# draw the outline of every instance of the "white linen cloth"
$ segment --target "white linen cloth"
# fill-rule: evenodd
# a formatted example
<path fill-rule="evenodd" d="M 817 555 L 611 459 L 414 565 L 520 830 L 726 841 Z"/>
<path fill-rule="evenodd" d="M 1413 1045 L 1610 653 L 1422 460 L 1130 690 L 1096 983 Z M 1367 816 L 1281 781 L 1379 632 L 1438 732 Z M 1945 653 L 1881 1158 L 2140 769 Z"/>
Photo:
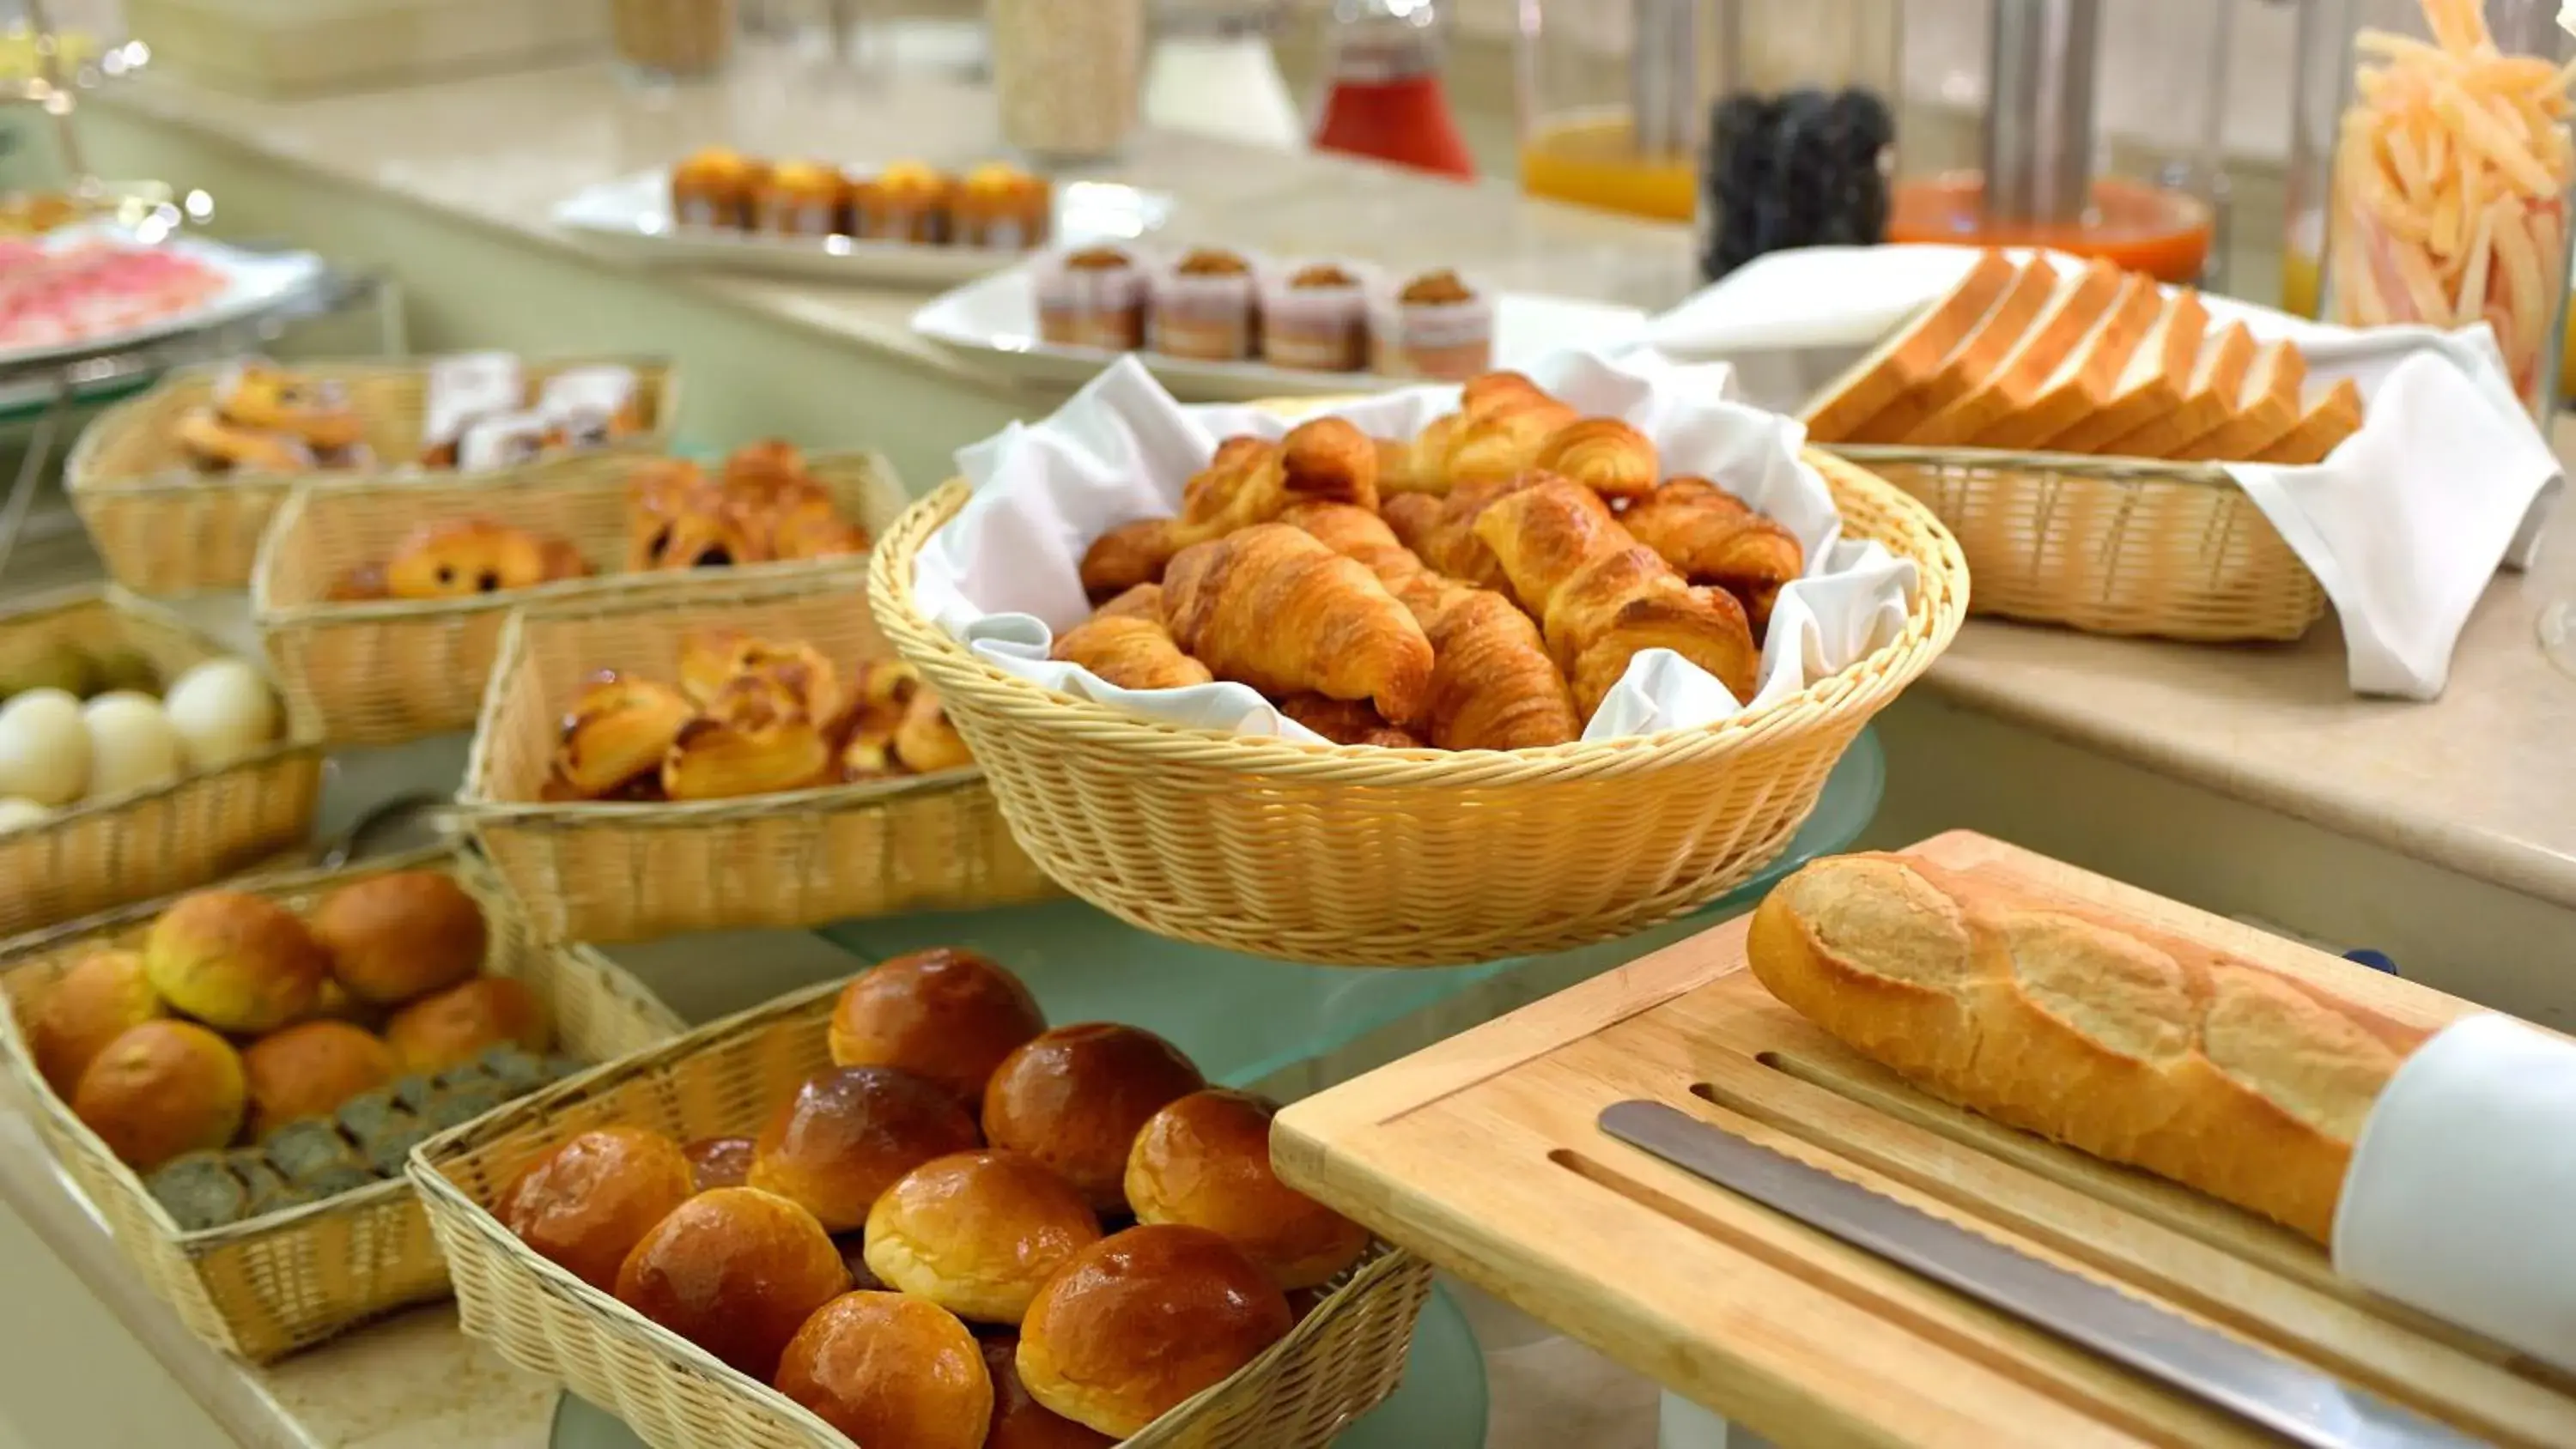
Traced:
<path fill-rule="evenodd" d="M 2225 467 L 2323 585 L 2344 627 L 2350 686 L 2359 693 L 2430 699 L 2442 693 L 2460 630 L 2501 562 L 2526 567 L 2536 549 L 2541 515 L 2560 485 L 2560 466 L 2513 392 L 2491 333 L 2483 324 L 2451 333 L 2417 327 L 2360 330 L 2331 326 L 2225 298 L 2206 298 L 2218 322 L 2242 320 L 2259 339 L 2289 338 L 2306 356 L 2312 389 L 2351 376 L 2365 395 L 2364 426 L 2321 464 L 2300 468 L 2235 463 Z M 1718 357 L 1754 351 L 1777 376 L 1785 358 L 1816 357 L 1830 365 L 1787 370 L 1811 391 L 1829 382 L 1841 364 L 1957 284 L 1978 253 L 1970 247 L 1811 248 L 1764 256 L 1647 324 L 1648 343 L 1675 355 Z"/>
<path fill-rule="evenodd" d="M 1282 437 L 1293 421 L 1246 406 L 1182 406 L 1132 356 L 1112 365 L 1042 423 L 1015 425 L 956 454 L 975 496 L 927 541 L 916 564 L 915 592 L 926 616 L 1004 671 L 1081 698 L 1125 707 L 1165 723 L 1323 742 L 1246 685 L 1224 682 L 1173 690 L 1129 691 L 1048 656 L 1054 634 L 1090 613 L 1077 568 L 1089 542 L 1118 523 L 1178 514 L 1182 488 L 1227 436 Z M 1845 540 L 1829 489 L 1799 455 L 1804 433 L 1798 422 L 1727 399 L 1729 372 L 1722 366 L 1681 366 L 1648 351 L 1611 360 L 1584 353 L 1555 354 L 1526 369 L 1535 382 L 1587 414 L 1623 417 L 1657 442 L 1664 474 L 1703 474 L 1794 533 L 1807 553 L 1806 575 L 1785 587 L 1774 606 L 1754 701 L 1741 702 L 1704 670 L 1661 648 L 1640 654 L 1588 724 L 1583 738 L 1601 739 L 1716 723 L 1744 707 L 1789 695 L 1853 662 L 1903 629 L 1915 583 L 1914 567 L 1874 542 Z M 1457 386 L 1426 384 L 1331 408 L 1374 436 L 1405 439 L 1457 405 Z"/>
<path fill-rule="evenodd" d="M 2380 1094 L 2356 1143 L 2332 1229 L 2335 1270 L 2380 1293 L 2464 1326 L 2576 1373 L 2576 1152 L 2576 1043 L 2502 1014 L 2480 1013 L 2452 1022 L 2406 1060 Z"/>

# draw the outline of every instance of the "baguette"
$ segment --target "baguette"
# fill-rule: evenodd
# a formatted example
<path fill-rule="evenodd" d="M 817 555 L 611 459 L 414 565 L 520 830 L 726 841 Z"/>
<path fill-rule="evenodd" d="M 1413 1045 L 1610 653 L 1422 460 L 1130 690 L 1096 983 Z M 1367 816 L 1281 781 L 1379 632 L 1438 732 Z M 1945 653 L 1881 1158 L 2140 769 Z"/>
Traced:
<path fill-rule="evenodd" d="M 1817 440 L 1891 444 L 1901 442 L 1917 425 L 1988 380 L 2029 329 L 2059 287 L 2061 277 L 2046 260 L 2035 259 L 2020 269 L 1996 302 L 1951 351 L 1935 374 L 1909 389 L 1858 425 L 1845 437 Z"/>
<path fill-rule="evenodd" d="M 1751 971 L 1775 997 L 1844 1042 L 1936 1094 L 1998 1120 L 2183 1183 L 2328 1242 L 2350 1153 L 2370 1109 L 2398 1065 L 2426 1036 L 2279 973 L 2064 902 L 1895 856 L 1870 854 L 1819 859 L 1787 878 L 1754 913 L 1747 946 Z"/>
<path fill-rule="evenodd" d="M 2123 291 L 2123 273 L 2113 264 L 2095 261 L 2064 282 L 1991 379 L 1911 429 L 1903 442 L 1923 446 L 1963 446 L 1988 426 L 2029 405 L 2068 357 L 2097 327 Z"/>
<path fill-rule="evenodd" d="M 1938 369 L 1959 340 L 1983 317 L 2013 280 L 2017 268 L 1998 251 L 1983 251 L 1961 282 L 1848 372 L 1809 410 L 1804 420 L 1810 436 L 1822 440 L 1850 439 L 1867 419 Z"/>
<path fill-rule="evenodd" d="M 2249 461 L 2277 464 L 2302 465 L 2323 462 L 2340 443 L 2360 428 L 2362 421 L 2362 403 L 2356 382 L 2346 377 L 2322 392 L 2289 432 L 2253 456 Z"/>

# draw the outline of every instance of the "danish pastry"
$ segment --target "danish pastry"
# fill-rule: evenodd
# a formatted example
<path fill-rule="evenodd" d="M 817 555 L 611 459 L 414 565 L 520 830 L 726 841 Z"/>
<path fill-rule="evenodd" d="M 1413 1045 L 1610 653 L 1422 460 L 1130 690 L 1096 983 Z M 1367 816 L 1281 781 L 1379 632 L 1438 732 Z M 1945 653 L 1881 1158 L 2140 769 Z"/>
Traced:
<path fill-rule="evenodd" d="M 607 673 L 586 687 L 564 719 L 554 759 L 554 774 L 577 798 L 596 799 L 607 797 L 638 778 L 659 771 L 679 734 L 695 715 L 689 700 L 669 687 L 653 681 Z"/>
<path fill-rule="evenodd" d="M 238 428 L 290 437 L 318 454 L 336 453 L 355 448 L 365 441 L 365 424 L 339 383 L 294 375 L 261 360 L 246 360 L 227 369 L 214 386 L 213 401 L 220 418 Z"/>
<path fill-rule="evenodd" d="M 314 470 L 319 464 L 312 449 L 291 436 L 261 432 L 222 420 L 212 409 L 194 409 L 183 415 L 174 429 L 175 441 L 202 472 L 249 471 L 276 474 L 299 474 Z"/>
<path fill-rule="evenodd" d="M 532 587 L 559 577 L 572 577 L 587 571 L 577 552 L 562 544 L 552 545 L 525 531 L 480 518 L 426 527 L 414 533 L 388 560 L 385 568 L 386 590 L 393 598 L 419 600 L 464 597 Z"/>
<path fill-rule="evenodd" d="M 917 773 L 929 773 L 971 765 L 972 755 L 954 727 L 937 695 L 925 686 L 917 689 L 910 697 L 893 736 L 894 753 L 904 767 Z"/>
<path fill-rule="evenodd" d="M 825 725 L 809 713 L 799 691 L 777 670 L 756 670 L 731 678 L 709 702 L 706 712 L 680 726 L 661 767 L 664 791 L 674 801 L 726 798 L 804 788 L 821 782 L 834 763 Z"/>
<path fill-rule="evenodd" d="M 742 678 L 757 675 L 774 681 L 791 696 L 795 708 L 826 728 L 838 723 L 848 705 L 836 667 L 819 651 L 806 643 L 768 641 L 734 628 L 695 629 L 684 635 L 679 648 L 680 689 L 701 710 L 720 717 L 727 688 Z"/>

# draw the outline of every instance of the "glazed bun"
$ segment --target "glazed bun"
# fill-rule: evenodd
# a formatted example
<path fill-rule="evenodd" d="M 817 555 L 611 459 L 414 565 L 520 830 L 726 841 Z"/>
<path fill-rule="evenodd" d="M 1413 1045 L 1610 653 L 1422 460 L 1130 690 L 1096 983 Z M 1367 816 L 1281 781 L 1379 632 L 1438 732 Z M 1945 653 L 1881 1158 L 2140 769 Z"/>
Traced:
<path fill-rule="evenodd" d="M 993 1146 L 1029 1153 L 1069 1180 L 1099 1212 L 1112 1215 L 1127 1212 L 1123 1187 L 1126 1165 L 1136 1135 L 1158 1109 L 1205 1086 L 1199 1071 L 1177 1048 L 1153 1033 L 1127 1026 L 1091 1022 L 1048 1030 L 1013 1052 L 994 1073 L 983 1099 L 983 1131 Z"/>
<path fill-rule="evenodd" d="M 1102 1237 L 1098 1220 L 1080 1193 L 1037 1159 L 1007 1151 L 987 1150 L 948 1155 L 913 1169 L 877 1199 L 867 1221 L 865 1260 L 877 1278 L 898 1291 L 919 1296 L 961 1317 L 987 1323 L 1018 1324 L 1039 1287 L 1074 1255 Z"/>
<path fill-rule="evenodd" d="M 1042 1032 L 1047 1025 L 1033 996 L 1013 974 L 976 952 L 937 948 L 889 958 L 852 980 L 841 993 L 829 1027 L 829 1049 L 836 1064 L 887 1066 L 912 1073 L 954 1094 L 972 1110 L 979 1109 L 987 1083 L 997 1066 L 1014 1050 Z"/>
<path fill-rule="evenodd" d="M 719 1188 L 688 1199 L 672 1210 L 637 1243 L 616 1275 L 615 1296 L 647 1318 L 681 1335 L 732 1367 L 765 1383 L 775 1378 L 783 1352 L 811 1314 L 847 1289 L 849 1279 L 839 1252 L 812 1215 L 790 1200 L 752 1188 Z"/>
<path fill-rule="evenodd" d="M 739 1136 L 702 1138 L 683 1145 L 683 1152 L 690 1166 L 696 1191 L 747 1185 L 749 1169 L 755 1153 L 754 1139 Z"/>
<path fill-rule="evenodd" d="M 389 1007 L 475 977 L 483 965 L 489 937 L 482 909 L 454 879 L 438 871 L 396 871 L 341 888 L 324 901 L 311 920 L 312 932 L 332 957 L 333 976 L 357 1000 Z"/>
<path fill-rule="evenodd" d="M 1215 1088 L 1181 1098 L 1160 1110 L 1138 1135 L 1127 1166 L 1125 1192 L 1140 1224 L 1179 1223 L 1205 1228 L 1226 1237 L 1287 1290 L 1311 1288 L 1329 1281 L 1354 1263 L 1369 1241 L 1366 1229 L 1279 1182 L 1270 1161 L 1269 1136 L 1274 1107 L 1248 1094 Z"/>
<path fill-rule="evenodd" d="M 993 1411 L 982 1449 L 1107 1449 L 1114 1441 L 1089 1428 L 1055 1414 L 1036 1401 L 1019 1378 L 1016 1361 L 1019 1339 L 1015 1336 L 993 1336 L 980 1342 L 993 1393 Z"/>
<path fill-rule="evenodd" d="M 1086 1249 L 1042 1289 L 1026 1315 L 1016 1362 L 1025 1387 L 1045 1408 L 1119 1440 L 1133 1435 L 1178 1404 L 1231 1375 L 1289 1332 L 1293 1322 L 1286 1299 L 1267 1274 L 1216 1233 L 1179 1224 L 1130 1228 Z"/>
<path fill-rule="evenodd" d="M 580 1132 L 522 1170 L 498 1199 L 494 1215 L 527 1246 L 598 1288 L 614 1290 L 622 1262 L 639 1241 L 694 1191 L 689 1162 L 676 1143 L 659 1133 L 639 1127 L 611 1126 Z"/>
<path fill-rule="evenodd" d="M 816 1217 L 830 1233 L 863 1228 L 876 1198 L 908 1171 L 932 1159 L 981 1145 L 973 1117 L 949 1095 L 917 1077 L 883 1067 L 841 1067 L 810 1077 L 774 1114 L 758 1138 L 748 1185 L 790 1198 Z"/>
<path fill-rule="evenodd" d="M 859 1445 L 903 1449 L 977 1449 L 983 1445 L 995 1398 L 984 1359 L 972 1335 L 958 1319 L 933 1304 L 894 1293 L 858 1291 L 841 1295 L 813 1313 L 786 1347 L 776 1377 L 777 1389 Z"/>

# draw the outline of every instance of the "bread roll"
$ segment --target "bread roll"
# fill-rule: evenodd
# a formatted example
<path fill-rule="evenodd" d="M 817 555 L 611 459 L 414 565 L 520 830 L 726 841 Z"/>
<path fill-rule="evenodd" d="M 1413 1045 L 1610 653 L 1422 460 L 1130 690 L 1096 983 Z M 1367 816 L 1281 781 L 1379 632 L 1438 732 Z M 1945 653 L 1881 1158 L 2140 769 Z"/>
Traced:
<path fill-rule="evenodd" d="M 747 1185 L 783 1195 L 804 1207 L 834 1233 L 861 1229 L 877 1197 L 906 1173 L 932 1159 L 982 1145 L 973 1117 L 943 1090 L 907 1073 L 879 1067 L 844 1067 L 822 1072 L 804 1082 L 787 1102 L 781 1104 L 758 1138 Z"/>
<path fill-rule="evenodd" d="M 1016 1361 L 1019 1339 L 1015 1336 L 984 1337 L 980 1344 L 993 1391 L 993 1410 L 982 1449 L 1108 1449 L 1114 1441 L 1089 1428 L 1059 1416 L 1038 1403 L 1019 1378 Z"/>
<path fill-rule="evenodd" d="M 675 1208 L 638 1242 L 617 1273 L 615 1295 L 645 1317 L 681 1335 L 735 1369 L 766 1383 L 776 1378 L 783 1351 L 814 1312 L 847 1290 L 849 1279 L 838 1249 L 810 1214 L 787 1199 L 753 1188 L 723 1188 L 696 1195 Z"/>
<path fill-rule="evenodd" d="M 695 1190 L 702 1192 L 716 1188 L 747 1185 L 749 1172 L 756 1153 L 755 1140 L 749 1137 L 724 1136 L 703 1138 L 683 1144 L 683 1153 L 690 1167 Z"/>
<path fill-rule="evenodd" d="M 354 998 L 388 1007 L 465 981 L 481 971 L 490 938 L 480 907 L 454 879 L 438 871 L 396 871 L 344 887 L 326 899 L 312 917 L 312 933 L 331 956 L 333 976 Z"/>
<path fill-rule="evenodd" d="M 859 1445 L 901 1449 L 977 1449 L 983 1445 L 994 1397 L 984 1358 L 971 1334 L 957 1318 L 933 1304 L 894 1293 L 850 1291 L 814 1312 L 785 1347 L 776 1378 L 777 1389 Z"/>
<path fill-rule="evenodd" d="M 993 1146 L 1029 1153 L 1071 1181 L 1096 1210 L 1108 1215 L 1127 1212 L 1123 1185 L 1128 1157 L 1139 1129 L 1163 1106 L 1204 1086 L 1200 1073 L 1176 1047 L 1150 1032 L 1127 1026 L 1091 1022 L 1049 1030 L 1012 1053 L 993 1074 L 983 1104 L 983 1130 Z"/>
<path fill-rule="evenodd" d="M 2000 1120 L 2179 1181 L 2328 1241 L 2349 1153 L 2378 1093 L 2422 1035 L 2304 983 L 2076 905 L 1892 855 L 1820 859 L 1787 878 L 1756 910 L 1747 944 L 1751 970 L 1775 996 L 1843 1041 L 1936 1093 Z"/>
<path fill-rule="evenodd" d="M 678 1145 L 660 1133 L 639 1127 L 611 1126 L 580 1132 L 525 1168 L 505 1189 L 494 1209 L 500 1221 L 533 1250 L 602 1290 L 614 1290 L 621 1265 L 638 1242 L 694 1191 L 690 1165 Z"/>
<path fill-rule="evenodd" d="M 1027 1390 L 1051 1411 L 1117 1439 L 1130 1438 L 1180 1402 L 1228 1377 L 1288 1333 L 1294 1321 L 1284 1296 L 1268 1276 L 1222 1237 L 1202 1229 L 1175 1224 L 1130 1228 L 1084 1250 L 1041 1290 L 1023 1322 L 1017 1365 Z"/>
<path fill-rule="evenodd" d="M 1015 1152 L 986 1150 L 944 1156 L 909 1172 L 877 1199 L 867 1222 L 865 1259 L 876 1277 L 895 1289 L 924 1298 L 965 1319 L 1017 1325 L 1041 1285 L 1077 1252 L 1100 1239 L 1100 1224 L 1076 1188 L 1035 1159 Z"/>
<path fill-rule="evenodd" d="M 951 948 L 936 948 L 889 958 L 850 981 L 835 1005 L 828 1036 L 833 1062 L 843 1066 L 883 1066 L 909 1072 L 952 1093 L 972 1111 L 979 1108 L 988 1079 L 1010 1052 L 1045 1030 L 1046 1022 L 1030 991 L 1005 968 L 978 953 Z"/>
<path fill-rule="evenodd" d="M 1125 1176 L 1126 1195 L 1140 1223 L 1184 1223 L 1219 1232 L 1271 1274 L 1284 1290 L 1308 1288 L 1328 1282 L 1356 1260 L 1369 1241 L 1366 1229 L 1281 1183 L 1272 1168 L 1268 1143 L 1274 1107 L 1248 1094 L 1215 1088 L 1181 1098 L 1160 1110 L 1137 1136 Z"/>

